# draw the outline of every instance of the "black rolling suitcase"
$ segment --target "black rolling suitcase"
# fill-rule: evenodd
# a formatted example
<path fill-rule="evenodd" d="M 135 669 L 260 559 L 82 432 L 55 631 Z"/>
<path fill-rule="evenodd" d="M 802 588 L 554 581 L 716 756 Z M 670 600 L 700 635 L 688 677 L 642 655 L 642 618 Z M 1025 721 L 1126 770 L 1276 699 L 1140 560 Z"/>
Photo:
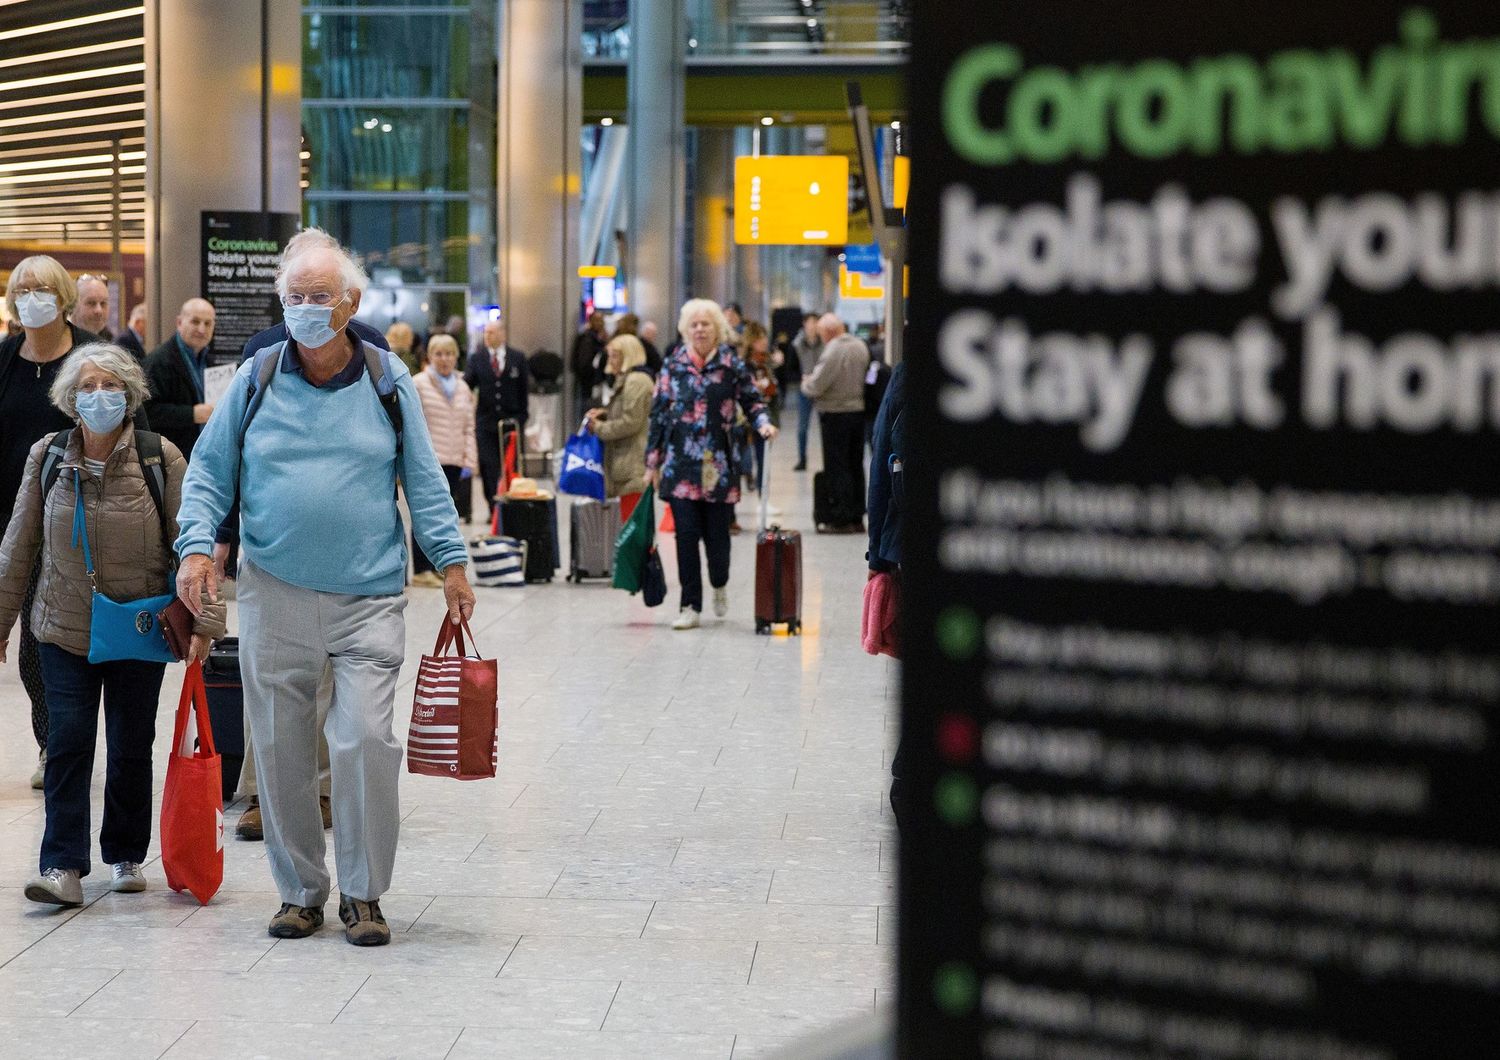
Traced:
<path fill-rule="evenodd" d="M 556 505 L 553 499 L 526 499 L 502 497 L 499 503 L 500 533 L 526 542 L 525 578 L 527 582 L 545 582 L 553 579 L 558 563 L 558 539 L 556 523 Z"/>
<path fill-rule="evenodd" d="M 238 786 L 244 755 L 244 733 L 243 692 L 240 673 L 237 638 L 225 637 L 214 643 L 203 666 L 204 680 L 215 747 L 221 757 L 222 794 L 225 806 L 230 803 Z"/>

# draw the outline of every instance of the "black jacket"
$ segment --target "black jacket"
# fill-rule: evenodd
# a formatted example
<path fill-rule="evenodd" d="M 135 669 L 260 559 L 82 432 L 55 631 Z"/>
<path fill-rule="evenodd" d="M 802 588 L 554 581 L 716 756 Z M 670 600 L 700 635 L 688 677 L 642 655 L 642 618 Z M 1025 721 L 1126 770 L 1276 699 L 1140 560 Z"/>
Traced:
<path fill-rule="evenodd" d="M 147 356 L 144 367 L 150 391 L 145 407 L 155 430 L 173 442 L 187 459 L 191 459 L 192 451 L 203 426 L 194 422 L 193 407 L 204 401 L 175 334 Z"/>
<path fill-rule="evenodd" d="M 602 381 L 605 358 L 604 352 L 606 343 L 590 329 L 584 329 L 575 339 L 572 351 L 572 364 L 576 388 L 587 391 Z"/>
<path fill-rule="evenodd" d="M 481 343 L 470 352 L 464 375 L 465 383 L 476 390 L 476 434 L 498 437 L 500 420 L 517 420 L 524 426 L 529 412 L 529 377 L 526 354 L 512 346 L 505 346 L 505 361 L 500 379 L 496 380 L 488 349 Z"/>
<path fill-rule="evenodd" d="M 112 340 L 119 346 L 132 354 L 139 362 L 143 362 L 147 354 L 140 338 L 138 338 L 133 330 L 128 327 Z"/>

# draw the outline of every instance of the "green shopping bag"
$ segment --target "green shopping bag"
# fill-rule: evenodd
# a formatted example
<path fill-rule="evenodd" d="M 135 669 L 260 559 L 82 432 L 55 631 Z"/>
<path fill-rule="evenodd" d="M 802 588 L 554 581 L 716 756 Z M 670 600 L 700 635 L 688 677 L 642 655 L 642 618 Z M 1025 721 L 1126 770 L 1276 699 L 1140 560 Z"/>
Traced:
<path fill-rule="evenodd" d="M 646 557 L 654 543 L 655 533 L 654 502 L 654 486 L 648 484 L 634 510 L 616 537 L 612 586 L 634 594 L 642 589 L 642 572 Z"/>

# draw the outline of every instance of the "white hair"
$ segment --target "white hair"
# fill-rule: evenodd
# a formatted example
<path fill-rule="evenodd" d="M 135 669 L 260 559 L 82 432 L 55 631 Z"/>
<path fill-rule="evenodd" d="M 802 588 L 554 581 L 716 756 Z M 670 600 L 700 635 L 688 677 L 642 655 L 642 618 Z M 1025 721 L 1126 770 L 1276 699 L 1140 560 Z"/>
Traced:
<path fill-rule="evenodd" d="M 695 298 L 688 301 L 682 306 L 679 316 L 678 331 L 684 343 L 689 341 L 688 330 L 691 317 L 701 312 L 707 312 L 715 325 L 717 337 L 715 342 L 721 346 L 731 342 L 733 332 L 719 304 L 709 299 Z"/>
<path fill-rule="evenodd" d="M 288 294 L 288 277 L 295 263 L 311 251 L 325 250 L 333 254 L 339 261 L 340 281 L 344 291 L 363 291 L 369 286 L 369 279 L 366 273 L 346 250 L 320 230 L 308 229 L 293 240 L 314 232 L 327 238 L 328 242 L 309 240 L 292 254 L 292 243 L 288 244 L 275 278 L 276 290 L 279 296 L 283 298 Z"/>
<path fill-rule="evenodd" d="M 79 377 L 85 365 L 91 363 L 116 377 L 126 386 L 127 413 L 134 414 L 149 397 L 149 389 L 143 369 L 135 357 L 116 344 L 97 342 L 80 346 L 66 355 L 49 391 L 50 400 L 60 410 L 77 421 L 76 399 Z"/>

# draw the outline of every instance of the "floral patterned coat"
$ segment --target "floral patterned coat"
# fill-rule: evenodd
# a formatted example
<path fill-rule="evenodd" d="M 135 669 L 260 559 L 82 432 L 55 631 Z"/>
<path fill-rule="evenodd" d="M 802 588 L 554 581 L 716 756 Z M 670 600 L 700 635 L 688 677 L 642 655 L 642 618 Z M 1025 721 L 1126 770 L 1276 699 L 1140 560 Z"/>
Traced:
<path fill-rule="evenodd" d="M 731 437 L 738 403 L 756 430 L 772 422 L 749 369 L 730 346 L 724 345 L 711 355 L 700 371 L 684 347 L 671 354 L 659 374 L 651 412 L 646 457 L 648 468 L 659 470 L 658 494 L 665 499 L 703 500 L 729 504 L 738 503 L 741 468 L 736 463 Z"/>

